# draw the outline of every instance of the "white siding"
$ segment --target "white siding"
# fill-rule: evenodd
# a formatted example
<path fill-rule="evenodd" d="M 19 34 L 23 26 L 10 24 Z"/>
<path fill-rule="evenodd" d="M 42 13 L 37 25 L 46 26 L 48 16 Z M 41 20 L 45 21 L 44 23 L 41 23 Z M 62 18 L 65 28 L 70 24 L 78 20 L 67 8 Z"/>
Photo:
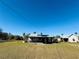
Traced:
<path fill-rule="evenodd" d="M 31 42 L 32 41 L 31 38 L 28 38 L 28 42 Z"/>
<path fill-rule="evenodd" d="M 61 38 L 60 38 L 57 39 L 59 43 L 61 40 Z"/>
<path fill-rule="evenodd" d="M 71 42 L 79 42 L 78 36 L 74 35 L 71 36 L 71 38 L 70 36 L 68 41 Z"/>

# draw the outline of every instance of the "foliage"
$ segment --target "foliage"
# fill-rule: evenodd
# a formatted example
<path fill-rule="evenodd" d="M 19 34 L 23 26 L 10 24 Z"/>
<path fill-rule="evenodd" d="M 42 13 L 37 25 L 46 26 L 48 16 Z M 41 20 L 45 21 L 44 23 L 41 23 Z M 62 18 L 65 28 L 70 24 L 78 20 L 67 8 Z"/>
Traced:
<path fill-rule="evenodd" d="M 0 27 L 0 32 L 2 32 L 2 29 Z"/>
<path fill-rule="evenodd" d="M 17 35 L 13 37 L 15 38 L 13 39 L 18 40 L 23 40 L 23 37 L 18 35 Z"/>
<path fill-rule="evenodd" d="M 2 32 L 0 32 L 0 38 L 3 40 L 7 40 L 8 38 L 8 33 Z"/>
<path fill-rule="evenodd" d="M 23 37 L 18 35 L 12 35 L 11 33 L 1 32 L 0 33 L 0 39 L 3 40 L 23 40 Z"/>

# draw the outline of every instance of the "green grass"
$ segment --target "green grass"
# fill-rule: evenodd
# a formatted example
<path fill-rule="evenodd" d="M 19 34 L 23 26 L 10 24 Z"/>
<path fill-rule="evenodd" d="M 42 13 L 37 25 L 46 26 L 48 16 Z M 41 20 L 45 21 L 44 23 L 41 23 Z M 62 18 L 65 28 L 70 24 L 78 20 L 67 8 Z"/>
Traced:
<path fill-rule="evenodd" d="M 38 45 L 26 43 L 22 43 L 22 41 L 15 41 L 13 42 L 6 42 L 0 43 L 0 59 L 79 59 L 79 47 L 76 47 L 69 45 L 73 43 L 62 43 L 52 44 L 42 45 Z M 76 44 L 75 42 L 74 44 Z"/>

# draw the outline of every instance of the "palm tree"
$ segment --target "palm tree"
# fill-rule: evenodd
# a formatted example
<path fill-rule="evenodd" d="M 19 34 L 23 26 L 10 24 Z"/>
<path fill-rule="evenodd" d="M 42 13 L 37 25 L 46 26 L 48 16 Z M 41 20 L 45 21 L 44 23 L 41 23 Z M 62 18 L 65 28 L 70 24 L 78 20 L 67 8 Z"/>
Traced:
<path fill-rule="evenodd" d="M 61 41 L 64 42 L 63 34 L 64 35 L 62 32 L 61 37 Z"/>
<path fill-rule="evenodd" d="M 42 31 L 40 34 L 43 35 Z"/>
<path fill-rule="evenodd" d="M 60 34 L 63 36 L 65 34 Z"/>
<path fill-rule="evenodd" d="M 73 33 L 77 35 L 78 33 L 77 32 Z"/>
<path fill-rule="evenodd" d="M 25 33 L 23 33 L 23 37 L 25 37 Z"/>
<path fill-rule="evenodd" d="M 28 38 L 30 34 L 31 33 L 27 34 L 23 33 L 24 41 L 27 42 L 28 40 Z"/>
<path fill-rule="evenodd" d="M 25 42 L 25 33 L 23 33 L 23 39 Z"/>
<path fill-rule="evenodd" d="M 36 34 L 36 32 L 32 32 L 35 34 Z"/>

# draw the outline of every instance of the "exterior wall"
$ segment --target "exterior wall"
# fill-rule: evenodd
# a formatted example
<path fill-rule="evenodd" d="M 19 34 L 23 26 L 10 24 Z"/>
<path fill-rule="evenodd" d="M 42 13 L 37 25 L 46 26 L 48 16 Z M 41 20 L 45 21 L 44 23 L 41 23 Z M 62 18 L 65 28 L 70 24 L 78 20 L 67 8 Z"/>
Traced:
<path fill-rule="evenodd" d="M 28 40 L 28 42 L 42 42 L 42 38 L 34 37 L 29 37 Z"/>
<path fill-rule="evenodd" d="M 30 42 L 33 40 L 30 38 L 29 37 L 27 41 Z"/>
<path fill-rule="evenodd" d="M 69 38 L 68 42 L 79 42 L 79 40 L 78 36 L 73 35 L 70 37 Z"/>
<path fill-rule="evenodd" d="M 46 44 L 51 43 L 52 43 L 52 37 L 29 37 L 27 41 L 28 42 L 37 42 L 48 43 Z"/>
<path fill-rule="evenodd" d="M 61 38 L 58 38 L 57 41 L 60 42 L 61 42 Z"/>

